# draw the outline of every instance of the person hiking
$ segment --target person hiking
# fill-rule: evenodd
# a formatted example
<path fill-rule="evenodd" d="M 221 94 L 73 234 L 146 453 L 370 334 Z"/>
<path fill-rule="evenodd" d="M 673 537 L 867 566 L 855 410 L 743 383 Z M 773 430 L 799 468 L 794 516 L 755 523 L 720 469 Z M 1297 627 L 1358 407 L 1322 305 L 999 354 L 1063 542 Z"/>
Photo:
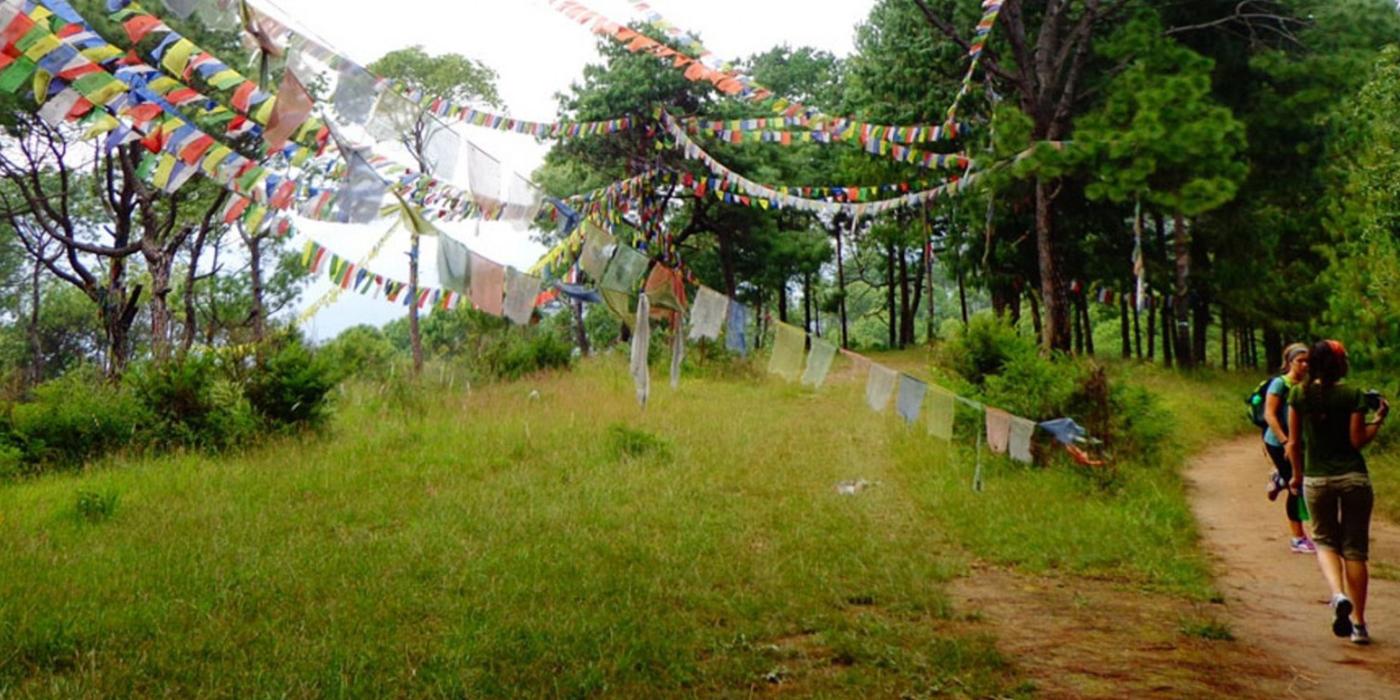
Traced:
<path fill-rule="evenodd" d="M 1290 491 L 1303 494 L 1311 519 L 1319 566 L 1331 591 L 1332 629 L 1336 637 L 1349 637 L 1354 644 L 1370 644 L 1365 614 L 1369 572 L 1368 567 L 1369 531 L 1374 495 L 1361 449 L 1374 439 L 1389 412 L 1389 403 L 1373 392 L 1363 392 L 1344 383 L 1349 368 L 1345 347 L 1336 339 L 1315 343 L 1309 351 L 1309 379 L 1290 390 L 1289 439 L 1286 447 L 1293 468 Z M 1366 421 L 1367 409 L 1375 410 L 1375 421 Z"/>
<path fill-rule="evenodd" d="M 1288 430 L 1288 394 L 1291 389 L 1304 381 L 1308 370 L 1308 346 L 1302 343 L 1294 343 L 1285 349 L 1280 374 L 1271 380 L 1266 389 L 1264 415 L 1267 425 L 1263 434 L 1264 450 L 1275 466 L 1268 485 L 1268 498 L 1274 501 L 1281 492 L 1286 492 L 1285 510 L 1290 536 L 1290 551 L 1307 555 L 1316 553 L 1315 545 L 1305 534 L 1299 511 L 1299 496 L 1291 491 L 1288 486 L 1292 478 L 1293 470 L 1286 453 L 1286 445 L 1291 434 Z"/>

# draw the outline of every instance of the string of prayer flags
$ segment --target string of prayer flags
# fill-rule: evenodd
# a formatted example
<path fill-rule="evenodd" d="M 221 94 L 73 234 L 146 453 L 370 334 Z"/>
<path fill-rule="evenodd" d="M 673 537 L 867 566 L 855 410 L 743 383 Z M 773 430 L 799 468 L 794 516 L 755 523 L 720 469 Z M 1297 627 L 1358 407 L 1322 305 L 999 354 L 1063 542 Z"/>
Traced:
<path fill-rule="evenodd" d="M 378 253 L 389 238 L 387 232 L 368 254 L 357 263 L 333 253 L 319 243 L 309 240 L 304 248 L 301 260 L 303 266 L 315 276 L 324 273 L 334 287 L 324 296 L 311 305 L 298 319 L 297 323 L 303 322 L 337 298 L 342 290 L 352 290 L 362 294 L 371 294 L 376 298 L 381 296 L 390 302 L 405 305 L 416 303 L 419 308 L 450 310 L 460 305 L 464 300 L 462 295 L 453 291 L 420 287 L 416 296 L 408 294 L 410 285 L 373 273 L 365 267 Z"/>
<path fill-rule="evenodd" d="M 645 293 L 641 293 L 638 298 L 637 312 L 632 337 L 630 363 L 631 372 L 636 388 L 636 394 L 639 404 L 645 409 L 650 389 L 650 380 L 648 360 L 650 337 L 650 326 L 649 322 L 650 308 L 648 297 Z"/>
<path fill-rule="evenodd" d="M 952 439 L 955 419 L 955 395 L 936 384 L 932 385 L 926 400 L 928 409 L 927 425 L 930 436 L 949 442 Z"/>
<path fill-rule="evenodd" d="M 1009 434 L 1009 454 L 1012 459 L 1025 463 L 1029 463 L 1033 461 L 1031 450 L 1031 442 L 1036 425 L 1034 421 L 1018 417 L 1012 416 L 1010 421 Z"/>
<path fill-rule="evenodd" d="M 763 141 L 783 143 L 782 130 L 798 127 L 817 130 L 809 132 L 787 132 L 790 140 L 824 143 L 847 140 L 856 140 L 862 143 L 873 141 L 886 141 L 905 144 L 938 142 L 955 139 L 969 131 L 969 127 L 963 124 L 899 126 L 895 125 L 877 125 L 844 118 L 813 121 L 810 117 L 800 116 L 750 119 L 708 120 L 697 117 L 688 117 L 683 121 L 692 133 L 703 132 L 720 135 L 716 132 L 766 132 Z"/>
<path fill-rule="evenodd" d="M 894 370 L 875 363 L 871 362 L 867 381 L 866 392 L 867 403 L 874 412 L 882 412 L 895 392 L 900 374 Z"/>
<path fill-rule="evenodd" d="M 471 269 L 470 278 L 471 302 L 482 311 L 498 317 L 503 315 L 504 266 L 470 251 Z"/>
<path fill-rule="evenodd" d="M 729 350 L 737 352 L 743 357 L 747 357 L 748 347 L 746 339 L 746 329 L 750 315 L 750 309 L 745 305 L 731 299 L 727 306 L 726 345 Z"/>
<path fill-rule="evenodd" d="M 927 389 L 927 384 L 907 374 L 901 374 L 896 402 L 896 412 L 910 425 L 918 419 Z"/>
<path fill-rule="evenodd" d="M 985 407 L 986 421 L 986 436 L 989 449 L 996 454 L 1005 454 L 1008 449 L 1012 416 L 1005 411 L 991 407 Z"/>
<path fill-rule="evenodd" d="M 820 389 L 828 374 L 838 349 L 834 344 L 819 338 L 812 338 L 811 349 L 806 359 L 806 366 L 800 382 L 815 389 Z"/>
<path fill-rule="evenodd" d="M 776 325 L 775 339 L 768 368 L 769 372 L 790 381 L 798 380 L 802 372 L 803 355 L 805 350 L 806 331 L 779 321 Z"/>
<path fill-rule="evenodd" d="M 441 234 L 437 239 L 438 245 L 437 268 L 439 282 L 443 288 L 463 294 L 468 294 L 471 274 L 470 252 L 465 244 Z"/>
<path fill-rule="evenodd" d="M 506 269 L 506 293 L 503 311 L 506 318 L 516 324 L 524 326 L 529 324 L 534 310 L 536 297 L 538 296 L 542 281 L 539 277 L 527 274 L 511 267 Z"/>
<path fill-rule="evenodd" d="M 994 26 L 1002 6 L 1002 0 L 982 0 L 983 15 L 976 27 L 974 36 L 969 46 L 968 55 L 970 59 L 969 65 L 961 86 L 947 112 L 947 123 L 955 122 L 958 109 L 962 100 L 969 91 L 972 85 L 975 71 L 979 64 L 985 48 L 985 44 Z"/>
<path fill-rule="evenodd" d="M 697 340 L 701 338 L 717 339 L 725 320 L 730 302 L 728 297 L 705 286 L 700 286 L 690 312 L 691 324 L 689 335 L 689 340 Z"/>

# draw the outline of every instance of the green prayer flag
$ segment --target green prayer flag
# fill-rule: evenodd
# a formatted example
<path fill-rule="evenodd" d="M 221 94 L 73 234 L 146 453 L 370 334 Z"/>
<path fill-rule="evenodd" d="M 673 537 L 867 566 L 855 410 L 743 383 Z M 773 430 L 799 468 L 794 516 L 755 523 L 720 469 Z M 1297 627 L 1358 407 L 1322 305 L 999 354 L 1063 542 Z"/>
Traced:
<path fill-rule="evenodd" d="M 17 92 L 19 88 L 27 82 L 37 69 L 37 64 L 27 57 L 21 57 L 16 60 L 0 74 L 0 90 L 13 94 Z"/>

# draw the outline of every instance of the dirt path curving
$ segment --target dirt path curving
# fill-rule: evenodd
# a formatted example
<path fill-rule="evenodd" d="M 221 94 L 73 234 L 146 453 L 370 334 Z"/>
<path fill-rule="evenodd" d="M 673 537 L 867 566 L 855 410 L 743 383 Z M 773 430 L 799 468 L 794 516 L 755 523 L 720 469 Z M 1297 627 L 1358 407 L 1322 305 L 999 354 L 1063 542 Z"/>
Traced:
<path fill-rule="evenodd" d="M 1331 634 L 1326 587 L 1313 556 L 1290 553 L 1283 502 L 1267 500 L 1263 486 L 1271 467 L 1256 436 L 1220 444 L 1192 460 L 1185 473 L 1192 505 L 1225 604 L 1197 604 L 1169 596 L 1155 595 L 1112 582 L 1057 575 L 1033 576 L 981 565 L 951 585 L 951 595 L 960 608 L 971 611 L 967 630 L 992 634 L 1021 677 L 1033 684 L 1037 700 L 1135 699 L 1201 699 L 1400 700 L 1400 544 L 1400 526 L 1373 521 L 1371 594 L 1368 615 L 1374 645 L 1358 647 Z M 1225 621 L 1235 641 L 1216 641 L 1183 632 L 1183 625 L 1211 620 Z M 1380 494 L 1379 498 L 1400 498 L 1400 494 Z"/>
<path fill-rule="evenodd" d="M 1331 636 L 1327 589 L 1313 556 L 1290 553 L 1282 500 L 1269 502 L 1263 488 L 1272 467 L 1255 436 L 1219 445 L 1194 459 L 1186 472 L 1194 511 L 1201 530 L 1204 548 L 1213 557 L 1218 584 L 1227 602 L 1226 616 L 1237 637 L 1259 648 L 1290 668 L 1294 677 L 1290 685 L 1294 697 L 1314 699 L 1400 698 L 1400 582 L 1393 578 L 1400 561 L 1400 527 L 1375 519 L 1372 525 L 1372 572 L 1367 617 L 1374 643 L 1366 648 Z M 1400 494 L 1379 494 L 1377 498 L 1400 498 Z"/>

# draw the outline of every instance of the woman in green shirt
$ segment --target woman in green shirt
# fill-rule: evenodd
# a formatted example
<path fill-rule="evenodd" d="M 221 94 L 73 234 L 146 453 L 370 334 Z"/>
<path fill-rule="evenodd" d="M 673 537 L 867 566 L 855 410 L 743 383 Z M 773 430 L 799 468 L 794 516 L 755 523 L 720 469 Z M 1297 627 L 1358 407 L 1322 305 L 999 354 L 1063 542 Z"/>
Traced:
<path fill-rule="evenodd" d="M 1352 643 L 1367 644 L 1370 640 L 1366 626 L 1365 610 L 1368 581 L 1369 526 L 1374 497 L 1362 449 L 1374 439 L 1389 410 L 1388 402 L 1379 401 L 1374 422 L 1366 422 L 1367 400 L 1363 392 L 1344 383 L 1348 368 L 1345 348 L 1339 341 L 1327 340 L 1314 344 L 1309 352 L 1309 380 L 1291 389 L 1289 399 L 1290 410 L 1287 449 L 1293 468 L 1290 490 L 1297 494 L 1301 489 L 1312 519 L 1313 536 L 1320 568 L 1332 592 L 1333 633 L 1340 637 L 1350 636 Z"/>

